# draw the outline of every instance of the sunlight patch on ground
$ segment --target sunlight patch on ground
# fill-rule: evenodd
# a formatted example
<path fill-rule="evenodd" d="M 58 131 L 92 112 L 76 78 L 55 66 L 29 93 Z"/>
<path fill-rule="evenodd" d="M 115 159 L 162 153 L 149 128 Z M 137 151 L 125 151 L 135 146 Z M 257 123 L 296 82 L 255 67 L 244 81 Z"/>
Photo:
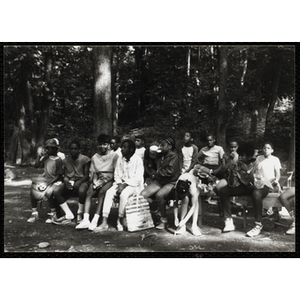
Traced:
<path fill-rule="evenodd" d="M 11 187 L 20 186 L 31 186 L 32 182 L 31 180 L 27 179 L 26 180 L 16 181 L 6 182 L 5 181 L 4 186 L 13 186 Z"/>

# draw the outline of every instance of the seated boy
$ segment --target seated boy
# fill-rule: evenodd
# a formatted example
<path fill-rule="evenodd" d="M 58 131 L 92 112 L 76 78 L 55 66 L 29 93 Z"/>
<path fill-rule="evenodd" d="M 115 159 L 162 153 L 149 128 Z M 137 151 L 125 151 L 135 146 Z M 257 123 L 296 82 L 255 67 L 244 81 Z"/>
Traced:
<path fill-rule="evenodd" d="M 211 134 L 207 134 L 206 138 L 207 144 L 208 145 L 202 148 L 201 148 L 198 154 L 197 159 L 201 164 L 203 166 L 209 169 L 211 169 L 211 174 L 212 174 L 218 177 L 219 173 L 221 170 L 223 166 L 223 159 L 224 151 L 222 147 L 220 146 L 215 145 L 215 139 L 213 135 Z"/>
<path fill-rule="evenodd" d="M 79 200 L 78 205 L 77 218 L 77 222 L 82 220 L 83 209 L 86 192 L 89 186 L 89 174 L 90 158 L 80 153 L 81 146 L 79 140 L 72 140 L 69 145 L 69 149 L 70 155 L 63 160 L 64 170 L 64 180 L 63 184 L 55 187 L 53 192 L 55 199 L 64 211 L 66 214 L 66 216 L 59 218 L 53 216 L 52 222 L 58 225 L 70 223 L 72 215 L 69 210 L 66 201 L 69 197 L 73 195 L 78 196 Z M 66 218 L 68 214 L 70 218 Z"/>
<path fill-rule="evenodd" d="M 40 218 L 39 217 L 37 206 L 37 202 L 44 200 L 49 200 L 49 203 L 52 215 L 56 213 L 55 202 L 54 204 L 52 192 L 53 193 L 54 184 L 62 181 L 62 177 L 63 171 L 62 166 L 62 162 L 61 158 L 57 156 L 58 146 L 58 142 L 54 139 L 48 139 L 45 144 L 46 154 L 41 157 L 39 155 L 35 164 L 36 167 L 44 167 L 44 172 L 42 176 L 38 177 L 32 179 L 32 185 L 30 193 L 30 197 L 32 210 L 32 213 L 30 217 L 26 222 L 33 223 Z M 47 223 L 51 223 L 51 218 L 45 222 Z"/>

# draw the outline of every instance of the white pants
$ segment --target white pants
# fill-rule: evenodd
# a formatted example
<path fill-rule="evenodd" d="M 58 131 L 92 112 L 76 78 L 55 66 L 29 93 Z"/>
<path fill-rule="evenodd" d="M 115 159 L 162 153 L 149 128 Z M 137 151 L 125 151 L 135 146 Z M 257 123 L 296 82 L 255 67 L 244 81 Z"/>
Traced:
<path fill-rule="evenodd" d="M 108 218 L 113 202 L 113 199 L 116 194 L 117 189 L 118 185 L 114 185 L 109 189 L 107 190 L 104 201 L 102 216 Z M 125 207 L 129 197 L 136 193 L 136 188 L 134 187 L 127 186 L 122 192 L 120 195 L 119 209 L 119 213 L 118 215 L 121 219 L 123 216 L 125 211 Z"/>

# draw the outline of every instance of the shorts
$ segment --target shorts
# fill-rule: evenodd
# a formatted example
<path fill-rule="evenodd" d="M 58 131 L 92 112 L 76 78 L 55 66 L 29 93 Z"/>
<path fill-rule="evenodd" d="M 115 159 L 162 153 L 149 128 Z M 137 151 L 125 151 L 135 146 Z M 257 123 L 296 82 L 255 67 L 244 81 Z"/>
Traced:
<path fill-rule="evenodd" d="M 38 200 L 36 201 L 48 200 L 52 195 L 54 187 L 54 185 L 52 184 L 46 187 L 46 189 L 42 191 L 38 190 L 37 185 L 34 183 L 33 182 L 31 189 L 31 193 L 34 199 Z"/>

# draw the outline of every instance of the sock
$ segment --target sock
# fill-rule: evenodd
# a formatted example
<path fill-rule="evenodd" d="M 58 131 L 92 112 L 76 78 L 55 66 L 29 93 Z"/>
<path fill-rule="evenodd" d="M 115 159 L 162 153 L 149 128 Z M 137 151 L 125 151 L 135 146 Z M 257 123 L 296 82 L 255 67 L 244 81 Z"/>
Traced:
<path fill-rule="evenodd" d="M 255 225 L 263 226 L 262 225 L 262 223 L 257 221 L 255 221 Z"/>
<path fill-rule="evenodd" d="M 51 208 L 51 212 L 54 213 L 56 213 L 56 209 L 55 208 Z"/>
<path fill-rule="evenodd" d="M 66 203 L 60 204 L 60 206 L 63 210 L 65 213 L 66 218 L 69 219 L 73 219 L 74 217 L 74 216 L 67 203 L 68 202 L 64 202 Z"/>
<path fill-rule="evenodd" d="M 83 216 L 83 221 L 89 221 L 89 213 L 84 213 Z"/>
<path fill-rule="evenodd" d="M 32 208 L 32 213 L 37 214 L 38 213 L 37 208 Z"/>
<path fill-rule="evenodd" d="M 77 214 L 80 214 L 84 212 L 84 204 L 78 203 L 78 207 Z"/>
<path fill-rule="evenodd" d="M 100 216 L 97 214 L 95 214 L 92 220 L 92 224 L 93 223 L 97 224 Z"/>

